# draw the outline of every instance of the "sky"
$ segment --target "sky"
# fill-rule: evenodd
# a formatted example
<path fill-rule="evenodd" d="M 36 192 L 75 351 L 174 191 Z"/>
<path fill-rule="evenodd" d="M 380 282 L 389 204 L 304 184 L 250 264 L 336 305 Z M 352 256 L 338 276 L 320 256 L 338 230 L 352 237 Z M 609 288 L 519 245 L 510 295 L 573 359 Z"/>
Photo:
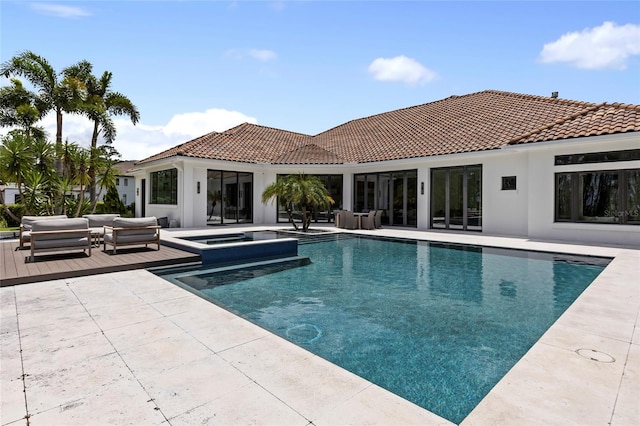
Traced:
<path fill-rule="evenodd" d="M 58 71 L 85 59 L 92 64 L 95 76 L 107 71 L 113 72 L 111 90 L 127 96 L 140 112 L 140 122 L 135 126 L 125 117 L 114 117 L 118 134 L 113 145 L 125 160 L 139 160 L 212 131 L 222 131 L 245 122 L 312 135 L 358 118 L 485 90 L 497 90 L 545 96 L 559 91 L 559 97 L 578 101 L 640 104 L 640 2 L 636 1 L 277 1 L 145 1 L 141 0 L 81 1 L 0 1 L 0 61 L 5 62 L 26 49 L 44 57 Z M 62 138 L 85 146 L 89 144 L 92 126 L 84 117 L 65 114 Z M 55 135 L 55 118 L 50 114 L 41 123 L 53 139 Z M 8 79 L 1 77 L 0 86 L 8 85 Z"/>

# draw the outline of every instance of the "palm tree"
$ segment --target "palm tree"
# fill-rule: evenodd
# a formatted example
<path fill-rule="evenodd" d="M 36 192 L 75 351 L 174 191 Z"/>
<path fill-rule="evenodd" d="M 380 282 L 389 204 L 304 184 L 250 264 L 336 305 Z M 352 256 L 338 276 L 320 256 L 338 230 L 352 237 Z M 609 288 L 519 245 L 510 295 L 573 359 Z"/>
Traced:
<path fill-rule="evenodd" d="M 36 94 L 25 89 L 21 81 L 17 79 L 14 78 L 10 79 L 10 85 L 0 88 L 0 127 L 17 127 L 25 131 L 27 137 L 32 136 L 37 139 L 44 138 L 44 130 L 40 127 L 34 126 L 38 121 L 44 117 L 42 111 L 46 111 L 46 107 Z"/>
<path fill-rule="evenodd" d="M 90 72 L 91 64 L 86 61 L 81 61 L 70 67 L 65 68 L 59 75 L 46 59 L 30 51 L 24 51 L 1 65 L 0 74 L 8 78 L 12 75 L 25 77 L 38 91 L 38 113 L 43 116 L 50 111 L 55 111 L 56 117 L 56 153 L 60 152 L 62 148 L 62 124 L 63 112 L 76 112 L 81 104 L 85 90 L 84 77 Z M 58 174 L 62 175 L 62 162 L 59 156 L 56 160 L 56 170 Z"/>
<path fill-rule="evenodd" d="M 110 144 L 114 141 L 116 134 L 116 130 L 111 116 L 128 116 L 134 125 L 140 120 L 140 114 L 136 106 L 132 103 L 130 99 L 120 93 L 111 91 L 110 87 L 112 78 L 112 72 L 105 71 L 99 79 L 91 74 L 87 74 L 85 83 L 87 90 L 87 96 L 84 103 L 82 112 L 94 123 L 91 145 L 93 149 L 97 148 L 97 141 L 100 134 L 104 137 L 106 143 Z M 92 155 L 92 165 L 89 170 L 90 181 L 89 188 L 92 205 L 94 207 L 97 200 L 96 189 L 96 169 L 93 165 L 94 161 Z M 95 154 L 97 151 L 91 151 Z"/>
<path fill-rule="evenodd" d="M 292 213 L 294 208 L 301 211 L 302 217 L 302 229 L 305 233 L 310 225 L 314 209 L 328 209 L 330 205 L 334 204 L 334 200 L 329 196 L 328 191 L 320 179 L 315 176 L 301 173 L 294 175 L 290 175 L 280 178 L 265 189 L 262 195 L 262 202 L 266 204 L 270 200 L 277 198 L 282 206 L 286 208 L 290 223 L 293 225 L 295 230 L 299 229 L 295 221 Z"/>
<path fill-rule="evenodd" d="M 37 169 L 29 169 L 24 176 L 24 189 L 22 203 L 24 205 L 26 214 L 33 214 L 37 215 L 46 214 L 52 214 L 50 200 L 47 193 L 47 181 L 44 175 Z"/>
<path fill-rule="evenodd" d="M 2 145 L 0 145 L 0 184 L 15 183 L 21 198 L 23 197 L 24 186 L 23 185 L 25 173 L 31 166 L 32 161 L 28 152 L 28 139 L 22 130 L 14 130 L 2 138 Z M 3 207 L 4 212 L 15 221 L 19 222 L 20 220 L 8 207 L 3 197 L 0 201 Z M 0 191 L 1 196 L 3 191 Z"/>
<path fill-rule="evenodd" d="M 25 135 L 24 131 L 18 130 L 13 130 L 8 135 L 3 138 L 0 148 L 0 169 L 2 169 L 3 179 L 7 182 L 15 183 L 21 198 L 23 195 L 23 185 L 25 173 L 33 167 L 33 161 L 29 149 L 29 138 Z"/>

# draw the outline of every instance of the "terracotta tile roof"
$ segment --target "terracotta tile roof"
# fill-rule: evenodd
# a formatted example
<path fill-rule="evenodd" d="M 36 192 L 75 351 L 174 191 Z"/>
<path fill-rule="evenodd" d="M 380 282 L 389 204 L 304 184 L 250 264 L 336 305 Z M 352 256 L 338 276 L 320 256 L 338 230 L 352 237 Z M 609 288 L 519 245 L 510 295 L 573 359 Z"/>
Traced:
<path fill-rule="evenodd" d="M 175 156 L 182 156 L 252 163 L 269 163 L 275 158 L 300 147 L 310 144 L 313 140 L 311 136 L 247 123 L 243 123 L 224 132 L 213 132 L 197 138 L 182 144 L 143 160 L 138 164 Z"/>
<path fill-rule="evenodd" d="M 138 164 L 179 155 L 193 157 L 255 163 L 288 164 L 339 164 L 347 162 L 362 163 L 496 149 L 511 144 L 526 143 L 634 131 L 640 131 L 640 105 L 599 104 L 499 91 L 488 90 L 461 96 L 454 96 L 438 101 L 353 120 L 314 136 L 305 135 L 246 123 L 221 133 L 210 133 L 143 160 Z"/>
<path fill-rule="evenodd" d="M 616 104 L 604 104 L 595 105 L 581 112 L 533 130 L 509 142 L 513 144 L 518 144 L 557 140 L 617 133 L 640 131 L 640 105 Z"/>
<path fill-rule="evenodd" d="M 273 159 L 270 163 L 277 164 L 341 164 L 345 162 L 344 160 L 335 154 L 315 144 L 310 144 L 295 149 Z"/>
<path fill-rule="evenodd" d="M 130 169 L 132 169 L 136 163 L 136 161 L 120 161 L 114 165 L 114 168 L 118 171 L 118 175 L 120 176 L 124 176 L 128 175 Z"/>

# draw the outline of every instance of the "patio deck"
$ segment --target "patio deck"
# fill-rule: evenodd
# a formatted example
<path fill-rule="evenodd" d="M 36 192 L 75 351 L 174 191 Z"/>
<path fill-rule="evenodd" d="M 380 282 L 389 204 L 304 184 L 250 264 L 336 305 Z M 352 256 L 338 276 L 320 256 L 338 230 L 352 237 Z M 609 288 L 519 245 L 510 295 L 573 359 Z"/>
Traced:
<path fill-rule="evenodd" d="M 399 397 L 147 271 L 140 270 L 0 288 L 0 395 L 0 426 L 40 424 L 84 425 L 89 424 L 159 424 L 166 425 L 221 424 L 280 424 L 307 426 L 344 425 L 454 425 L 450 422 Z M 384 229 L 358 232 L 362 234 L 611 257 L 613 261 L 576 301 L 472 411 L 460 425 L 602 425 L 623 426 L 640 424 L 640 281 L 640 253 L 639 249 L 574 245 L 489 236 Z M 188 235 L 199 230 L 174 230 L 166 235 Z M 584 350 L 603 356 L 584 357 Z"/>
<path fill-rule="evenodd" d="M 36 255 L 35 263 L 27 262 L 30 255 L 30 250 L 18 250 L 19 244 L 18 239 L 0 242 L 1 259 L 0 278 L 0 286 L 7 286 L 99 274 L 162 266 L 174 265 L 200 261 L 200 256 L 174 248 L 162 246 L 159 251 L 154 247 L 129 247 L 119 248 L 116 255 L 103 251 L 102 246 L 93 248 L 91 256 L 77 250 L 66 252 L 46 252 Z"/>

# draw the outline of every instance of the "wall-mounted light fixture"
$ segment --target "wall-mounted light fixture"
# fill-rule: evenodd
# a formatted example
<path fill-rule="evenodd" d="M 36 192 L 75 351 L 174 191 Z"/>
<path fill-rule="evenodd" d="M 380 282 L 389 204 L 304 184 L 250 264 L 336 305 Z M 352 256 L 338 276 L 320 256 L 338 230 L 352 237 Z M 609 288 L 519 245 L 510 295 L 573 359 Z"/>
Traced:
<path fill-rule="evenodd" d="M 200 194 L 200 181 L 198 181 L 197 184 L 197 193 Z"/>
<path fill-rule="evenodd" d="M 136 189 L 136 195 L 139 196 L 140 190 L 140 189 L 138 186 Z"/>
<path fill-rule="evenodd" d="M 424 195 L 424 182 L 421 182 L 421 195 Z"/>

